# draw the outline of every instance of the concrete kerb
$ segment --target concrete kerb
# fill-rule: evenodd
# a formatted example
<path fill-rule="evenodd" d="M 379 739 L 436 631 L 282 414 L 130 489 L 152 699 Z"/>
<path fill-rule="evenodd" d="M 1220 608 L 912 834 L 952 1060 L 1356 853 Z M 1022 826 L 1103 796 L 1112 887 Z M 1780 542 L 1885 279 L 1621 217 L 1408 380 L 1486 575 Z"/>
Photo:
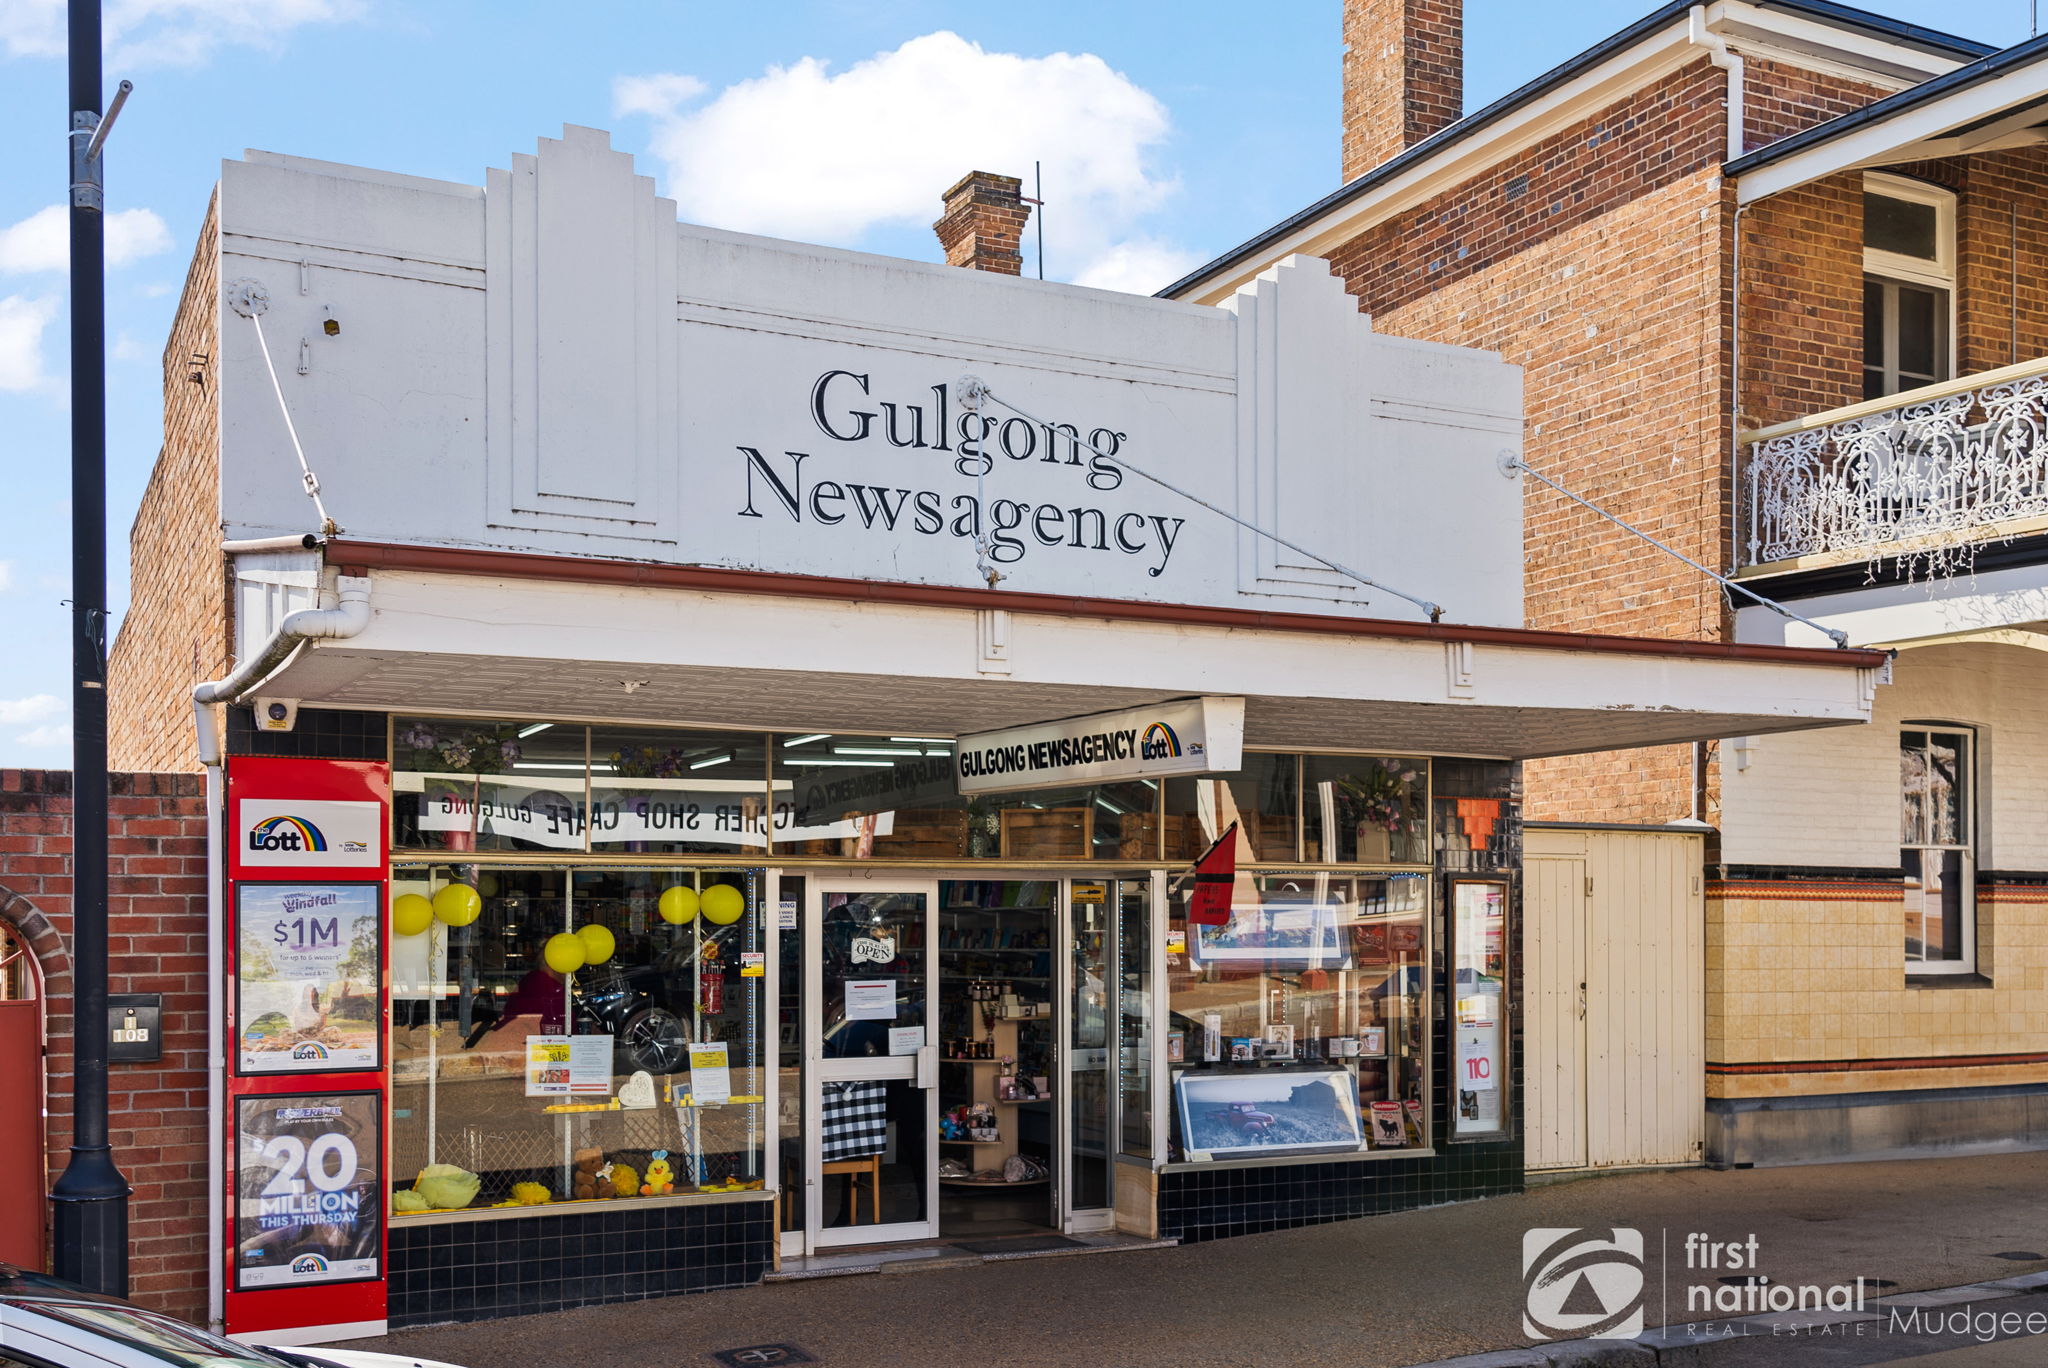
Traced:
<path fill-rule="evenodd" d="M 1725 1331 L 1709 1337 L 1689 1335 L 1684 1324 L 1660 1327 L 1628 1340 L 1583 1340 L 1561 1341 L 1414 1364 L 1408 1368 L 1653 1368 L 1712 1368 L 1717 1347 L 1754 1335 L 1767 1335 L 1793 1329 L 1876 1319 L 1890 1309 L 1937 1308 L 2014 1297 L 2048 1289 L 2048 1271 L 2002 1279 L 1886 1296 L 1873 1301 L 1871 1310 L 1842 1312 L 1778 1312 L 1712 1322 Z"/>

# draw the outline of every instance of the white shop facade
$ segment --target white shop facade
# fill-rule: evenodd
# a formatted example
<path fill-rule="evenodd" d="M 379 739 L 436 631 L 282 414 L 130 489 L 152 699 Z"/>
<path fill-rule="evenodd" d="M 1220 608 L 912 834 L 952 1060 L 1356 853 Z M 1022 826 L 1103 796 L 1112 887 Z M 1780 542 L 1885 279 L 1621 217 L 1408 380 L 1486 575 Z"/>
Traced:
<path fill-rule="evenodd" d="M 219 205 L 219 487 L 238 667 L 200 709 L 219 804 L 220 1302 L 230 1331 L 326 1337 L 756 1281 L 850 1247 L 1202 1239 L 1520 1188 L 1518 762 L 1537 756 L 1865 721 L 1883 660 L 1869 653 L 1620 640 L 1522 630 L 1520 482 L 1499 471 L 1521 436 L 1520 374 L 1491 355 L 1379 336 L 1319 260 L 1291 259 L 1219 309 L 987 275 L 685 226 L 601 134 L 572 128 L 475 188 L 256 153 L 224 166 Z M 1228 832 L 1229 917 L 1190 923 L 1188 868 Z"/>

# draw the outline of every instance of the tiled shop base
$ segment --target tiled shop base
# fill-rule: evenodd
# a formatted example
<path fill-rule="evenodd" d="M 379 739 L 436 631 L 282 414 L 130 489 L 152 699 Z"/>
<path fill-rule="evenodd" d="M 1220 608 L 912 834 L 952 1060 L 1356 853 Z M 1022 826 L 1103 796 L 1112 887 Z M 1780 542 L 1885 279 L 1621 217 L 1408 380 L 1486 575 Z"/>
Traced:
<path fill-rule="evenodd" d="M 768 1201 L 635 1207 L 622 1204 L 611 1210 L 453 1224 L 397 1225 L 391 1229 L 389 1324 L 398 1327 L 480 1320 L 747 1285 L 758 1282 L 771 1263 L 774 1205 Z"/>
<path fill-rule="evenodd" d="M 1524 1185 L 1519 1144 L 1451 1147 L 1435 1158 L 1171 1172 L 1160 1175 L 1159 1222 L 1161 1234 L 1187 1243 L 1331 1222 L 1520 1191 Z"/>

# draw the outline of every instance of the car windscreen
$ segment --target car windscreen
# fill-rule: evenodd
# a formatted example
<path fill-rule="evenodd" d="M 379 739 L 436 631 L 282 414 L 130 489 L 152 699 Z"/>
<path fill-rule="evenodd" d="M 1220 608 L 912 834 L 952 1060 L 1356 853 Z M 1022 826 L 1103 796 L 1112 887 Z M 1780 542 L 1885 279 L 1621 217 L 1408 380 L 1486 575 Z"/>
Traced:
<path fill-rule="evenodd" d="M 85 1329 L 182 1368 L 286 1368 L 285 1361 L 261 1349 L 240 1344 L 178 1321 L 128 1306 L 64 1302 L 25 1301 L 14 1304 L 35 1313 Z"/>

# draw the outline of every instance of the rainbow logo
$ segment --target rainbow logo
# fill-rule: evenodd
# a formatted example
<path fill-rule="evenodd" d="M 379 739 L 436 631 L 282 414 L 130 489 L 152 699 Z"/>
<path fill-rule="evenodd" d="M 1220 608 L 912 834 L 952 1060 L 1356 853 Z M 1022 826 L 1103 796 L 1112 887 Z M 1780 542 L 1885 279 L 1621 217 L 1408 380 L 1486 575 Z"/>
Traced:
<path fill-rule="evenodd" d="M 290 1056 L 295 1060 L 324 1060 L 330 1057 L 327 1048 L 316 1041 L 303 1041 L 294 1046 Z"/>
<path fill-rule="evenodd" d="M 329 1263 L 325 1258 L 316 1254 L 308 1253 L 295 1258 L 290 1265 L 290 1272 L 296 1276 L 318 1276 L 329 1271 Z"/>
<path fill-rule="evenodd" d="M 260 821 L 250 830 L 248 841 L 250 850 L 324 853 L 329 848 L 319 829 L 304 819 L 288 815 L 281 815 Z"/>
<path fill-rule="evenodd" d="M 1147 727 L 1141 737 L 1140 758 L 1148 760 L 1180 757 L 1183 753 L 1179 738 L 1172 728 L 1161 722 L 1154 722 Z"/>

